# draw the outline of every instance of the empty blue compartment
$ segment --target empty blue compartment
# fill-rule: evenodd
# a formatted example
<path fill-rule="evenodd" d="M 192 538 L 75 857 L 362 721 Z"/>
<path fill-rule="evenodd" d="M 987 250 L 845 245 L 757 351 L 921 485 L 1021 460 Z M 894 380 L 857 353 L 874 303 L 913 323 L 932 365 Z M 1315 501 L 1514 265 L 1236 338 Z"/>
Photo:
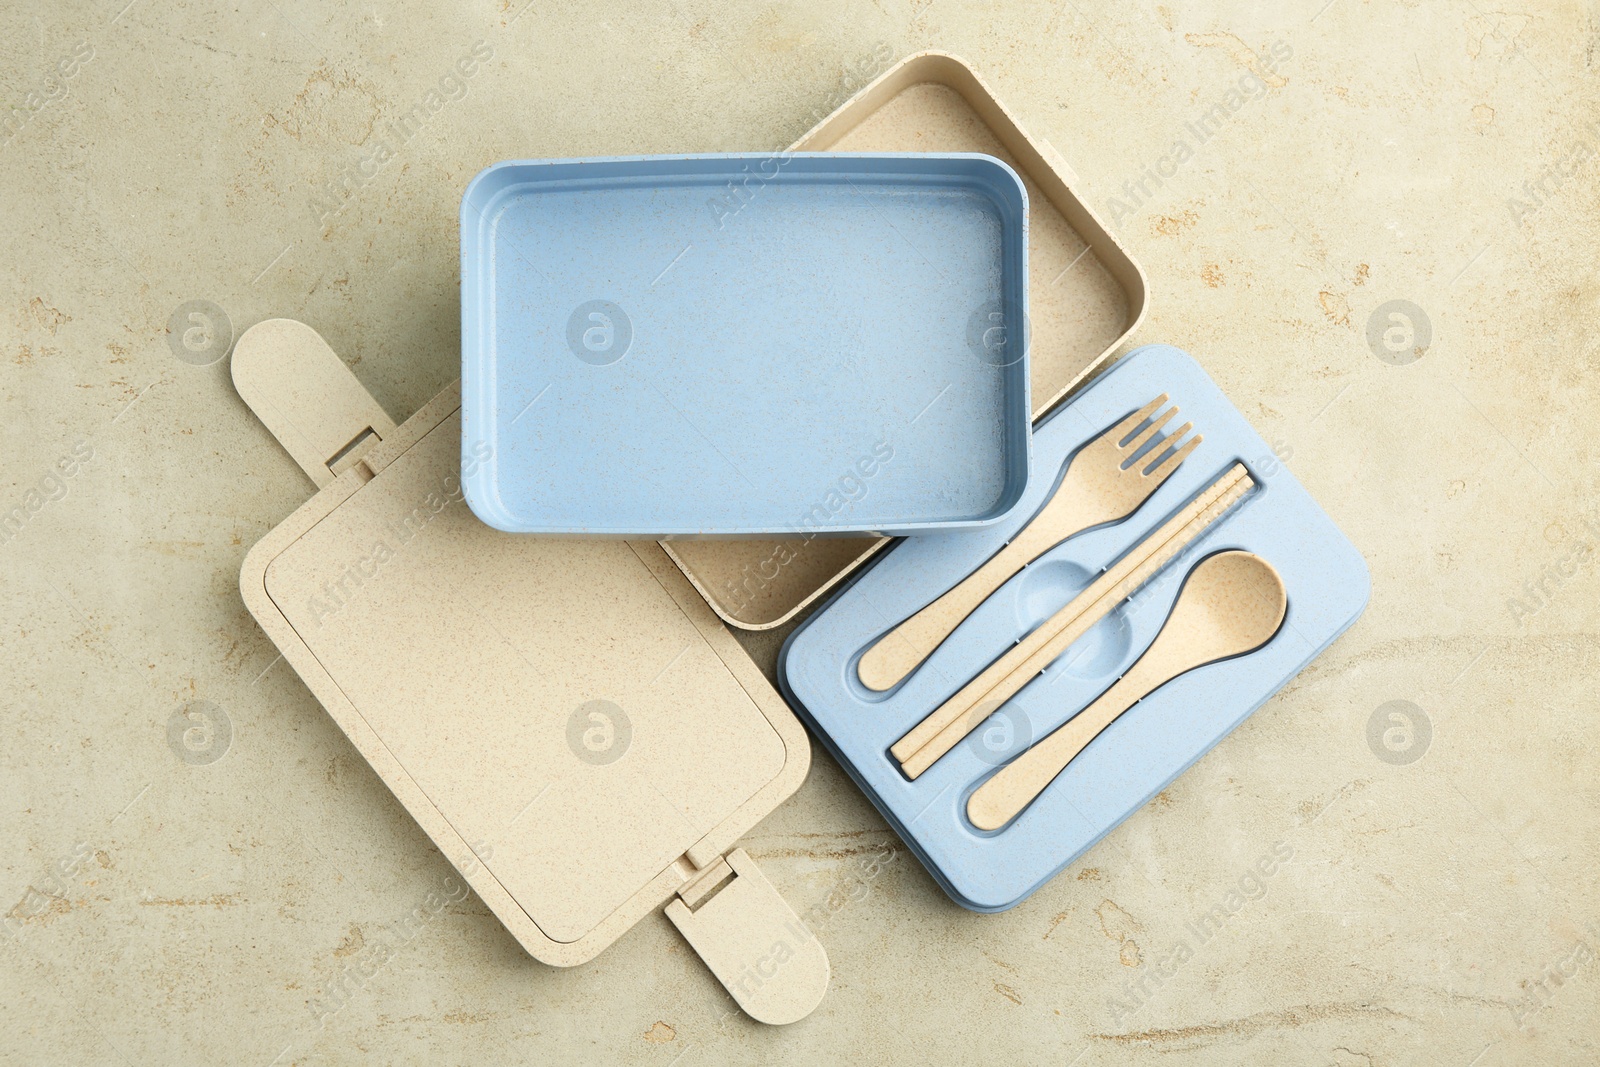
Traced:
<path fill-rule="evenodd" d="M 1001 161 L 979 154 L 774 154 L 508 162 L 488 167 L 469 184 L 461 205 L 463 487 L 477 516 L 505 531 L 586 536 L 676 537 L 901 534 L 979 527 L 1002 521 L 1024 495 L 1030 468 L 1030 409 L 1026 339 L 1026 193 L 1017 175 Z"/>

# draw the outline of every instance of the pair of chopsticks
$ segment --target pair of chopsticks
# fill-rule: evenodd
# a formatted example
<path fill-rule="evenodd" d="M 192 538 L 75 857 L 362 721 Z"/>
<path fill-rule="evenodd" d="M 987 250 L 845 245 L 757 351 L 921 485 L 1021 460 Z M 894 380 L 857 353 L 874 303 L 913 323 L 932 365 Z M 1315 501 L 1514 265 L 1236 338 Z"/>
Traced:
<path fill-rule="evenodd" d="M 1243 497 L 1255 484 L 1244 466 L 1236 463 L 1174 516 L 1128 552 L 1067 605 L 1009 650 L 892 746 L 891 752 L 909 778 L 917 778 L 1065 651 L 1079 637 L 1143 585 Z"/>

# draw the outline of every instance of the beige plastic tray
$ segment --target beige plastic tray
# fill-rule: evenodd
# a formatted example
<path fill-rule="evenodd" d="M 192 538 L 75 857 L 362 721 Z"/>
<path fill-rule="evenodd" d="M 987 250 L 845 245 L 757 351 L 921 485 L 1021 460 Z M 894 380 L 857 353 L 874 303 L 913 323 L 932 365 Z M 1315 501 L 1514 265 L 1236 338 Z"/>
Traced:
<path fill-rule="evenodd" d="M 1050 145 L 1030 138 L 968 64 L 944 52 L 926 51 L 904 57 L 791 146 L 794 151 L 885 151 L 984 152 L 1008 162 L 1021 176 L 1029 196 L 1029 294 L 1031 381 L 1037 420 L 1104 363 L 1119 344 L 1137 328 L 1146 310 L 1146 280 L 1141 269 L 1070 187 L 1071 170 Z M 875 553 L 887 539 L 818 537 L 813 539 L 688 541 L 662 542 L 662 546 L 723 620 L 745 630 L 766 630 L 782 625 Z"/>
<path fill-rule="evenodd" d="M 799 787 L 809 766 L 808 737 L 783 700 L 654 542 L 560 540 L 501 534 L 477 520 L 462 501 L 460 388 L 452 385 L 397 428 L 321 338 L 305 324 L 278 318 L 251 327 L 238 341 L 231 366 L 239 393 L 321 489 L 249 551 L 240 574 L 244 603 L 347 736 L 480 897 L 532 956 L 560 967 L 586 962 L 661 905 L 743 1009 L 764 1022 L 802 1018 L 820 1001 L 829 980 L 827 955 L 736 841 Z"/>

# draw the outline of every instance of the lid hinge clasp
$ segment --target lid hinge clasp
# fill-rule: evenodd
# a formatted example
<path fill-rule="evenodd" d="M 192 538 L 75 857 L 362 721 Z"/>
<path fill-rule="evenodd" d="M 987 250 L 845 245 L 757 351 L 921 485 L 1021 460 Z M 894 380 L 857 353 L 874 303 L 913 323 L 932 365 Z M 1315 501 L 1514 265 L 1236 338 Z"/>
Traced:
<path fill-rule="evenodd" d="M 665 913 L 740 1006 L 751 1017 L 768 1024 L 792 1023 L 808 1015 L 824 997 L 831 975 L 828 957 L 820 943 L 743 849 L 735 849 L 707 866 L 679 888 L 677 897 L 668 903 Z"/>
<path fill-rule="evenodd" d="M 256 415 L 320 489 L 333 482 L 337 476 L 354 467 L 373 446 L 394 433 L 397 426 L 321 336 L 308 325 L 291 319 L 268 319 L 247 329 L 234 346 L 230 368 L 237 391 Z"/>

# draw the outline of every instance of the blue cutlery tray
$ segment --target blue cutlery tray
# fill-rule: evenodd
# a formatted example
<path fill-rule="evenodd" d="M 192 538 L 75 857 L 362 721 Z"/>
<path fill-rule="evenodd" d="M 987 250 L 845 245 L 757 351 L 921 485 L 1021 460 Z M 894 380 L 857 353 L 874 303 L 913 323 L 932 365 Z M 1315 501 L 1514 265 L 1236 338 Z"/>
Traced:
<path fill-rule="evenodd" d="M 1001 911 L 1021 902 L 1177 777 L 1299 672 L 1361 614 L 1371 583 L 1362 557 L 1191 357 L 1170 345 L 1149 345 L 1132 352 L 1090 387 L 1034 428 L 1034 460 L 1038 475 L 1007 521 L 991 528 L 908 537 L 884 552 L 791 635 L 780 654 L 779 679 L 786 697 L 952 898 L 973 911 Z M 856 676 L 856 662 L 878 637 L 963 579 L 1008 542 L 1052 494 L 1070 455 L 1164 391 L 1181 411 L 1168 428 L 1192 419 L 1205 441 L 1130 518 L 1077 535 L 1046 553 L 994 593 L 910 676 L 886 694 L 869 691 Z M 1234 548 L 1256 552 L 1283 577 L 1288 597 L 1287 619 L 1273 639 L 1253 653 L 1200 668 L 1173 680 L 1127 711 L 1086 748 L 1018 818 L 996 832 L 978 831 L 965 817 L 966 800 L 997 768 L 1086 706 L 1134 663 L 1164 624 L 1187 572 L 1207 554 Z M 1112 612 L 969 736 L 913 782 L 904 776 L 888 750 L 892 744 L 1237 461 L 1246 465 L 1257 487 L 1128 601 Z"/>
<path fill-rule="evenodd" d="M 1026 352 L 1027 220 L 1025 187 L 1007 164 L 984 154 L 779 153 L 510 162 L 490 166 L 471 182 L 461 202 L 463 487 L 471 509 L 487 524 L 511 532 L 586 536 L 700 537 L 893 534 L 976 527 L 1003 520 L 1028 483 L 1031 410 Z"/>

